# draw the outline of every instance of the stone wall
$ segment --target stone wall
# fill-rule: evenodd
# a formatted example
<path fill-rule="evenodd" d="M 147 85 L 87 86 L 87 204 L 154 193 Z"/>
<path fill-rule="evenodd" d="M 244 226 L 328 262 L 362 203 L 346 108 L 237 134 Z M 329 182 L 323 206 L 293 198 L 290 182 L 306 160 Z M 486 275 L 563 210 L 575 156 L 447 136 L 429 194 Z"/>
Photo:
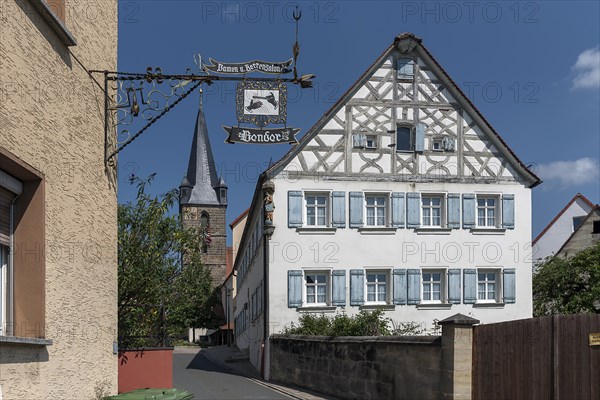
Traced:
<path fill-rule="evenodd" d="M 442 366 L 442 342 L 440 336 L 408 337 L 342 337 L 332 338 L 316 336 L 287 336 L 276 335 L 271 338 L 271 380 L 307 388 L 327 394 L 346 399 L 442 399 L 441 388 Z"/>

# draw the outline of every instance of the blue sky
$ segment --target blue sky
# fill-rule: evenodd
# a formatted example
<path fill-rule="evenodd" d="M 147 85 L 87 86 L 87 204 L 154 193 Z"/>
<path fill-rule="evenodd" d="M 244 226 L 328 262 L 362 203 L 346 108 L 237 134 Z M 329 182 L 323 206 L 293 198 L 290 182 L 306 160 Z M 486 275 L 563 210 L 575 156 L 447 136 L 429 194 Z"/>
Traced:
<path fill-rule="evenodd" d="M 576 192 L 580 192 L 597 204 L 600 200 L 599 158 L 600 151 L 600 2 L 525 2 L 319 1 L 295 2 L 275 1 L 224 2 L 219 1 L 119 1 L 119 71 L 142 72 L 149 66 L 161 66 L 163 73 L 184 73 L 187 68 L 195 68 L 192 55 L 200 53 L 207 62 L 208 57 L 227 62 L 238 62 L 256 59 L 279 61 L 290 59 L 295 27 L 290 15 L 297 3 L 301 6 L 299 73 L 316 73 L 315 88 L 302 90 L 289 86 L 288 125 L 301 128 L 301 136 L 339 98 L 400 32 L 412 32 L 423 39 L 423 43 L 471 99 L 523 162 L 530 164 L 545 182 L 533 190 L 533 235 L 537 234 Z M 152 188 L 157 194 L 178 186 L 186 170 L 199 96 L 195 93 L 166 115 L 119 155 L 119 202 L 133 200 L 135 192 L 126 179 L 131 172 L 143 177 L 157 172 Z M 249 205 L 258 175 L 271 160 L 276 161 L 289 149 L 289 145 L 231 145 L 223 143 L 226 135 L 221 126 L 235 124 L 234 83 L 218 83 L 204 90 L 204 108 L 216 162 L 229 187 L 228 224 Z"/>

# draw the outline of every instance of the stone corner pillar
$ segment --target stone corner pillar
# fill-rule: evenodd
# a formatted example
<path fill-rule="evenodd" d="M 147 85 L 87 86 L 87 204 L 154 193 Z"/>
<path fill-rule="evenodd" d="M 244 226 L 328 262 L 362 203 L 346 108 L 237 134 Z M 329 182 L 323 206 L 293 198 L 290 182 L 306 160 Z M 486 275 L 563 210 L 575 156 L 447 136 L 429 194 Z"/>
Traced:
<path fill-rule="evenodd" d="M 470 400 L 472 397 L 472 378 L 473 356 L 473 326 L 479 323 L 479 320 L 460 314 L 456 314 L 437 323 L 442 326 L 442 379 L 441 384 L 442 398 L 446 400 Z"/>

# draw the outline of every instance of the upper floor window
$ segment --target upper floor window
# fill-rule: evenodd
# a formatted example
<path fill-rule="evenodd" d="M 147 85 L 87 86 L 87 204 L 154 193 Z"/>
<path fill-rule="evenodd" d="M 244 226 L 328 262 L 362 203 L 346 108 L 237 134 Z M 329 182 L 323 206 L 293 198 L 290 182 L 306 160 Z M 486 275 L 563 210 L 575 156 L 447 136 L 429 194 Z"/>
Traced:
<path fill-rule="evenodd" d="M 401 126 L 397 127 L 396 150 L 399 151 L 410 151 L 413 149 L 412 142 L 412 130 L 410 127 Z"/>
<path fill-rule="evenodd" d="M 496 196 L 477 196 L 477 225 L 481 227 L 496 227 L 497 225 L 498 217 L 497 219 L 498 197 Z"/>
<path fill-rule="evenodd" d="M 414 75 L 414 60 L 410 58 L 400 58 L 397 62 L 397 71 L 398 75 L 397 75 L 399 79 L 413 79 Z"/>
<path fill-rule="evenodd" d="M 366 143 L 365 148 L 368 149 L 374 149 L 378 148 L 378 139 L 377 135 L 366 135 Z"/>
<path fill-rule="evenodd" d="M 316 226 L 323 227 L 328 225 L 328 195 L 323 193 L 318 194 L 314 193 L 306 194 L 306 222 L 307 226 Z"/>
<path fill-rule="evenodd" d="M 386 210 L 387 196 L 379 194 L 375 195 L 366 195 L 366 226 L 386 226 Z"/>
<path fill-rule="evenodd" d="M 443 211 L 443 196 L 437 195 L 422 195 L 421 199 L 422 205 L 422 225 L 428 227 L 443 227 L 442 209 Z"/>

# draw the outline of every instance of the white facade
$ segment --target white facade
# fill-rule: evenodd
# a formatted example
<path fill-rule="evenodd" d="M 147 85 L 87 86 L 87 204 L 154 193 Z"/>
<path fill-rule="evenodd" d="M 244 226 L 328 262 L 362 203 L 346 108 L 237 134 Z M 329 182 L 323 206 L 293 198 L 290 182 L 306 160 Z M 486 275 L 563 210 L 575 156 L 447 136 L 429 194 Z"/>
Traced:
<path fill-rule="evenodd" d="M 556 254 L 570 236 L 574 232 L 576 224 L 584 219 L 593 208 L 593 204 L 586 198 L 582 195 L 578 193 L 557 215 L 533 241 L 533 256 L 534 262 L 541 262 L 547 257 Z"/>
<path fill-rule="evenodd" d="M 437 321 L 457 313 L 469 315 L 486 323 L 532 317 L 531 277 L 531 189 L 540 181 L 516 157 L 416 38 L 410 34 L 402 34 L 359 80 L 303 138 L 301 142 L 260 178 L 274 185 L 273 233 L 268 242 L 268 262 L 256 257 L 248 270 L 238 256 L 235 267 L 238 272 L 238 296 L 244 296 L 266 275 L 265 309 L 270 333 L 278 333 L 305 312 L 354 314 L 379 307 L 394 323 L 415 322 L 428 332 L 435 331 Z M 258 185 L 240 249 L 253 243 L 252 234 L 262 223 L 263 196 Z M 249 346 L 251 356 L 264 341 L 264 335 L 254 344 L 238 331 L 238 347 Z M 268 379 L 268 346 L 266 342 L 265 374 Z"/>

